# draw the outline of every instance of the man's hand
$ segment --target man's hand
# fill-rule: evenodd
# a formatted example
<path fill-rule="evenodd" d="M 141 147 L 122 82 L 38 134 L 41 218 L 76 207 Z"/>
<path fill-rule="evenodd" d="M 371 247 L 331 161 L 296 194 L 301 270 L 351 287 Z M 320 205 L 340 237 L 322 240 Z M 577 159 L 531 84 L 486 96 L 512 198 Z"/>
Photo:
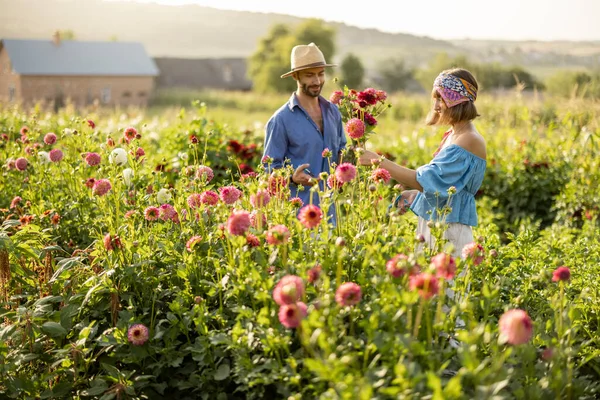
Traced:
<path fill-rule="evenodd" d="M 292 176 L 292 180 L 296 185 L 309 186 L 315 185 L 320 178 L 313 177 L 305 172 L 304 173 L 304 169 L 308 168 L 311 164 L 302 164 L 295 170 Z"/>

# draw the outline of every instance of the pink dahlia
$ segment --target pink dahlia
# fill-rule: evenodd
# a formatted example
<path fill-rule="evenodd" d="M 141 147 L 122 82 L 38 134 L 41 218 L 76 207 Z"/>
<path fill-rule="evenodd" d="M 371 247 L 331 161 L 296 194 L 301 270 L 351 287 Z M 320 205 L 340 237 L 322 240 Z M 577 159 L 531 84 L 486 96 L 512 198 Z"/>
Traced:
<path fill-rule="evenodd" d="M 448 279 L 452 279 L 455 275 L 457 266 L 454 258 L 448 254 L 444 253 L 440 253 L 431 258 L 431 264 L 436 270 L 436 276 L 439 278 Z"/>
<path fill-rule="evenodd" d="M 196 177 L 197 179 L 205 181 L 207 183 L 211 181 L 214 177 L 214 173 L 212 169 L 210 167 L 201 165 L 203 166 L 199 166 L 196 172 Z"/>
<path fill-rule="evenodd" d="M 255 235 L 248 233 L 246 236 L 246 244 L 250 246 L 251 247 L 257 247 L 261 245 L 259 238 Z"/>
<path fill-rule="evenodd" d="M 327 186 L 331 189 L 338 189 L 342 187 L 344 183 L 344 182 L 339 181 L 336 177 L 334 173 L 333 175 L 329 175 L 329 176 L 327 179 Z"/>
<path fill-rule="evenodd" d="M 287 328 L 297 328 L 300 324 L 302 320 L 306 317 L 307 313 L 307 307 L 305 303 L 301 302 L 299 302 L 292 304 L 286 304 L 280 307 L 278 315 L 281 324 Z"/>
<path fill-rule="evenodd" d="M 45 135 L 43 140 L 47 145 L 51 145 L 55 143 L 57 139 L 57 135 L 51 132 Z"/>
<path fill-rule="evenodd" d="M 309 204 L 305 206 L 299 211 L 298 218 L 300 221 L 306 228 L 311 229 L 317 227 L 320 223 L 323 217 L 323 212 L 318 206 Z"/>
<path fill-rule="evenodd" d="M 410 277 L 410 289 L 414 291 L 416 290 L 420 296 L 424 299 L 429 299 L 438 293 L 439 289 L 438 279 L 430 273 L 421 273 Z"/>
<path fill-rule="evenodd" d="M 386 184 L 390 181 L 391 177 L 391 175 L 386 169 L 382 168 L 378 168 L 374 170 L 373 171 L 370 178 L 376 182 L 382 182 Z"/>
<path fill-rule="evenodd" d="M 198 244 L 200 241 L 201 243 L 202 237 L 200 236 L 192 236 L 186 243 L 186 248 L 188 252 L 192 252 L 196 244 Z"/>
<path fill-rule="evenodd" d="M 102 196 L 109 192 L 110 191 L 112 187 L 110 181 L 107 179 L 98 179 L 100 180 L 95 180 L 93 184 L 92 191 L 93 194 L 98 196 Z"/>
<path fill-rule="evenodd" d="M 472 242 L 464 246 L 462 253 L 462 258 L 472 260 L 474 266 L 478 266 L 484 259 L 485 251 L 482 245 L 476 242 Z"/>
<path fill-rule="evenodd" d="M 307 275 L 308 275 L 308 279 L 307 279 L 309 283 L 313 283 L 317 281 L 319 278 L 322 271 L 322 266 L 318 264 L 318 265 L 315 266 L 308 270 Z"/>
<path fill-rule="evenodd" d="M 178 218 L 178 216 L 177 212 L 174 207 L 170 204 L 162 204 L 159 208 L 159 216 L 161 220 L 166 221 L 171 220 L 175 222 L 177 222 Z"/>
<path fill-rule="evenodd" d="M 558 267 L 553 273 L 553 276 L 552 281 L 556 282 L 559 281 L 567 281 L 569 280 L 571 275 L 570 270 L 569 268 L 565 266 L 560 266 L 562 267 Z"/>
<path fill-rule="evenodd" d="M 272 245 L 277 245 L 284 244 L 288 242 L 291 235 L 290 231 L 286 226 L 282 225 L 276 225 L 269 229 L 266 235 L 266 242 Z"/>
<path fill-rule="evenodd" d="M 387 93 L 383 90 L 376 90 L 376 94 L 378 101 L 383 102 L 387 99 Z"/>
<path fill-rule="evenodd" d="M 514 345 L 518 345 L 526 343 L 531 339 L 533 332 L 533 324 L 531 319 L 524 310 L 517 309 L 513 309 L 505 312 L 501 317 L 499 321 L 499 325 L 500 337 L 508 343 Z"/>
<path fill-rule="evenodd" d="M 298 208 L 303 206 L 303 201 L 299 197 L 295 197 L 290 199 L 290 203 L 295 207 L 299 207 Z"/>
<path fill-rule="evenodd" d="M 341 306 L 352 306 L 358 303 L 361 299 L 361 290 L 360 286 L 353 282 L 346 282 L 339 287 L 336 292 L 335 297 L 336 302 Z"/>
<path fill-rule="evenodd" d="M 88 166 L 94 166 L 100 164 L 101 160 L 101 156 L 97 153 L 93 152 L 88 152 L 85 157 L 85 162 L 86 162 Z"/>
<path fill-rule="evenodd" d="M 49 157 L 52 162 L 60 162 L 63 158 L 63 152 L 59 149 L 54 149 L 49 152 Z"/>
<path fill-rule="evenodd" d="M 349 163 L 343 163 L 336 167 L 335 174 L 336 180 L 340 182 L 345 183 L 352 181 L 356 176 L 356 172 L 357 174 L 356 168 L 353 164 Z"/>
<path fill-rule="evenodd" d="M 410 272 L 411 266 L 408 260 L 408 257 L 404 254 L 398 254 L 387 261 L 386 266 L 386 271 L 395 278 L 403 277 L 407 272 Z"/>
<path fill-rule="evenodd" d="M 202 204 L 204 204 L 213 206 L 217 204 L 219 200 L 219 195 L 215 192 L 210 190 L 203 192 L 200 196 L 200 200 Z"/>
<path fill-rule="evenodd" d="M 244 235 L 250 226 L 250 215 L 247 211 L 241 210 L 239 211 L 233 211 L 228 219 L 227 224 L 227 229 L 230 234 L 239 236 Z"/>
<path fill-rule="evenodd" d="M 219 189 L 219 196 L 224 203 L 227 204 L 232 204 L 234 203 L 241 197 L 242 193 L 240 190 L 233 186 L 227 186 Z"/>
<path fill-rule="evenodd" d="M 127 142 L 128 143 L 129 143 L 134 139 L 137 137 L 138 133 L 136 129 L 132 127 L 129 127 L 124 130 L 123 136 Z"/>
<path fill-rule="evenodd" d="M 128 340 L 132 345 L 140 346 L 147 342 L 149 338 L 149 330 L 145 325 L 141 324 L 135 324 L 130 327 L 127 334 Z"/>
<path fill-rule="evenodd" d="M 273 291 L 273 298 L 278 305 L 282 306 L 286 304 L 293 304 L 302 299 L 305 291 L 303 279 L 295 275 L 286 275 L 280 279 Z"/>
<path fill-rule="evenodd" d="M 202 203 L 202 195 L 197 193 L 193 193 L 187 197 L 187 203 L 190 208 L 194 209 L 199 207 Z"/>
<path fill-rule="evenodd" d="M 341 91 L 334 91 L 331 95 L 329 101 L 334 104 L 339 105 L 343 97 L 344 97 L 344 93 Z"/>
<path fill-rule="evenodd" d="M 346 130 L 350 138 L 354 139 L 358 139 L 362 138 L 365 132 L 365 125 L 363 121 L 357 118 L 351 118 L 346 124 Z"/>
<path fill-rule="evenodd" d="M 15 165 L 16 169 L 20 171 L 24 171 L 27 167 L 28 166 L 28 162 L 26 158 L 22 157 L 20 157 L 15 161 Z"/>
<path fill-rule="evenodd" d="M 145 219 L 149 221 L 154 221 L 158 219 L 159 217 L 160 212 L 159 208 L 152 206 L 145 208 L 144 215 Z"/>
<path fill-rule="evenodd" d="M 9 208 L 12 209 L 16 208 L 18 205 L 22 200 L 23 199 L 19 196 L 15 196 L 12 200 Z"/>

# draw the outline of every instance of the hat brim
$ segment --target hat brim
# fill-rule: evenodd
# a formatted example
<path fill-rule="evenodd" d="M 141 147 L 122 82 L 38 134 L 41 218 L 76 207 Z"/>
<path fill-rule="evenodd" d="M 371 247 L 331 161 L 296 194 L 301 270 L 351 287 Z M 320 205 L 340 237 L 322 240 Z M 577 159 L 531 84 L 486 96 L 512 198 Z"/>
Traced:
<path fill-rule="evenodd" d="M 281 74 L 281 78 L 285 78 L 290 76 L 294 73 L 303 70 L 315 68 L 328 67 L 336 67 L 339 65 L 335 64 L 320 64 L 316 65 L 310 65 L 299 67 L 296 68 L 282 75 Z"/>

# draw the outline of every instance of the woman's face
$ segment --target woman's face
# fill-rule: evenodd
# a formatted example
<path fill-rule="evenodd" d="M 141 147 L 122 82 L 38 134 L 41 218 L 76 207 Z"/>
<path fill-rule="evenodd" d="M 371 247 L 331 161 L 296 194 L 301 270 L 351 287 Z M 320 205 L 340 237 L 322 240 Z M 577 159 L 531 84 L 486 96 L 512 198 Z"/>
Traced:
<path fill-rule="evenodd" d="M 437 94 L 434 98 L 434 103 L 433 108 L 434 112 L 435 112 L 441 115 L 447 108 L 443 100 L 439 94 Z"/>

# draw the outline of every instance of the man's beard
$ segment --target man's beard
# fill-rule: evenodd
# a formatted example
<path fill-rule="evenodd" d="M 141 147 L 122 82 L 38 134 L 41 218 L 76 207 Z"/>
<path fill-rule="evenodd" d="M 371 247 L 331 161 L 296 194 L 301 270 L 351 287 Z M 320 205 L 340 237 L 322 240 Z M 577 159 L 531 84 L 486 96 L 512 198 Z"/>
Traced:
<path fill-rule="evenodd" d="M 313 97 L 318 97 L 320 94 L 324 85 L 324 82 L 323 84 L 316 86 L 318 85 L 312 85 L 310 86 L 306 84 L 302 84 L 302 92 L 307 95 Z M 317 92 L 317 88 L 318 86 L 318 90 Z"/>

